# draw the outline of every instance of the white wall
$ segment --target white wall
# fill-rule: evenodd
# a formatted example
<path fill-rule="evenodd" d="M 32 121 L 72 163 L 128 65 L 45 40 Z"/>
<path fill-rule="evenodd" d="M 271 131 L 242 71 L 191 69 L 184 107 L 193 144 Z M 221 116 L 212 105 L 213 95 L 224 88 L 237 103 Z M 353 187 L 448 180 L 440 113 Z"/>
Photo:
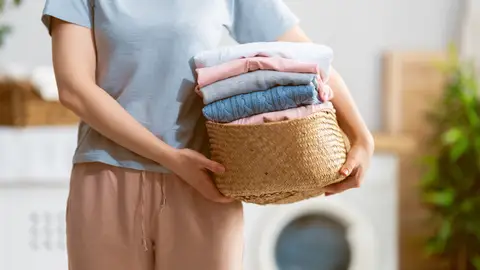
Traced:
<path fill-rule="evenodd" d="M 5 46 L 0 49 L 0 65 L 11 64 L 12 62 L 31 67 L 38 65 L 51 64 L 51 48 L 48 33 L 44 28 L 40 21 L 41 15 L 45 0 L 24 0 L 24 5 L 18 9 L 10 9 L 5 13 L 0 15 L 0 21 L 6 22 L 12 26 L 14 32 L 8 36 Z"/>
<path fill-rule="evenodd" d="M 315 42 L 328 44 L 333 47 L 336 55 L 335 66 L 343 75 L 350 86 L 353 94 L 368 125 L 375 130 L 380 129 L 381 117 L 380 59 L 382 51 L 391 49 L 404 50 L 441 50 L 458 34 L 456 30 L 460 7 L 460 0 L 303 0 L 285 0 L 288 4 L 302 20 L 302 26 Z M 12 62 L 17 62 L 30 67 L 37 65 L 49 64 L 51 57 L 48 35 L 40 23 L 39 19 L 43 6 L 44 0 L 25 0 L 26 4 L 20 9 L 7 12 L 1 20 L 11 22 L 15 27 L 15 32 L 8 41 L 6 45 L 0 52 L 0 65 Z"/>

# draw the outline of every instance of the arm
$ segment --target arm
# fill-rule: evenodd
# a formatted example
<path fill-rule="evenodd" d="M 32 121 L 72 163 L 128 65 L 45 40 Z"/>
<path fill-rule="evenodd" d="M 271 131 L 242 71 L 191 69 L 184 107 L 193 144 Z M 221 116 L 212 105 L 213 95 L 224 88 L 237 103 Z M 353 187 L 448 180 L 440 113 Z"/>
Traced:
<path fill-rule="evenodd" d="M 334 97 L 332 101 L 337 113 L 339 124 L 353 144 L 361 143 L 367 145 L 369 152 L 373 152 L 374 145 L 373 138 L 358 110 L 356 105 L 344 80 L 336 70 L 332 68 L 328 83 L 334 92 Z M 288 31 L 278 39 L 279 41 L 296 42 L 311 42 L 311 41 L 301 28 L 296 26 Z"/>
<path fill-rule="evenodd" d="M 92 34 L 90 29 L 53 19 L 52 26 L 52 39 L 53 61 L 58 86 L 60 102 L 76 114 L 85 122 L 103 135 L 122 146 L 142 156 L 169 167 L 175 150 L 157 138 L 130 115 L 109 95 L 102 89 L 97 86 L 95 82 L 96 56 Z"/>
<path fill-rule="evenodd" d="M 197 152 L 186 149 L 177 150 L 163 142 L 133 118 L 126 110 L 101 88 L 97 86 L 95 81 L 96 55 L 93 37 L 90 29 L 53 18 L 52 37 L 53 61 L 61 103 L 76 114 L 91 127 L 106 137 L 120 145 L 142 156 L 161 164 L 181 178 L 209 199 L 220 202 L 227 202 L 232 201 L 223 196 L 216 188 L 205 170 L 221 173 L 224 169 L 221 165 L 206 158 Z"/>
<path fill-rule="evenodd" d="M 347 177 L 346 180 L 329 186 L 325 188 L 326 195 L 342 192 L 348 189 L 359 187 L 363 179 L 366 168 L 369 166 L 370 160 L 374 150 L 374 142 L 373 137 L 368 129 L 355 104 L 348 88 L 339 73 L 332 68 L 331 74 L 328 82 L 334 92 L 334 97 L 332 102 L 337 112 L 337 116 L 339 124 L 342 129 L 346 134 L 351 142 L 352 147 L 349 152 L 345 163 L 340 170 L 340 173 Z M 300 27 L 296 26 L 278 38 L 279 41 L 295 42 L 312 42 Z"/>

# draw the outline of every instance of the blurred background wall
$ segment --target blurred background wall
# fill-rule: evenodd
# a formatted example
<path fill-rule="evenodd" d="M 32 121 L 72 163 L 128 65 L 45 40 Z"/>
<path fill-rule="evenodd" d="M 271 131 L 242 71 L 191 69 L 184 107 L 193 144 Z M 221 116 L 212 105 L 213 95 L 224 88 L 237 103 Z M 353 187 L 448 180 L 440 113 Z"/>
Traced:
<path fill-rule="evenodd" d="M 300 18 L 302 27 L 315 42 L 327 44 L 333 47 L 335 54 L 334 64 L 345 78 L 370 128 L 377 130 L 381 128 L 381 54 L 386 50 L 443 50 L 451 40 L 457 39 L 458 27 L 462 1 L 456 0 L 367 0 L 361 1 L 339 0 L 286 0 L 286 2 Z M 25 4 L 17 10 L 8 11 L 1 20 L 9 22 L 15 27 L 15 31 L 9 39 L 4 48 L 0 49 L 0 66 L 13 62 L 30 67 L 51 64 L 49 37 L 39 22 L 44 0 L 25 0 Z M 229 39 L 225 38 L 225 44 L 231 43 Z"/>

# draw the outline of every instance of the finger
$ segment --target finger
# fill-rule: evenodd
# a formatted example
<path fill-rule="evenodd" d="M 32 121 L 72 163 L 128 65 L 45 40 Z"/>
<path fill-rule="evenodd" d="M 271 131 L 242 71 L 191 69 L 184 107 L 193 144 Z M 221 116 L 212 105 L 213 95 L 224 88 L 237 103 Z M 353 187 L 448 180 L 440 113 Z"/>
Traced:
<path fill-rule="evenodd" d="M 344 176 L 349 176 L 358 165 L 358 162 L 355 156 L 356 155 L 351 154 L 347 156 L 347 159 L 345 163 L 340 170 L 340 173 Z"/>
<path fill-rule="evenodd" d="M 205 157 L 201 157 L 200 160 L 201 158 L 200 162 L 204 168 L 214 173 L 220 174 L 225 172 L 225 167 L 219 163 L 209 159 Z"/>
<path fill-rule="evenodd" d="M 362 167 L 359 167 L 356 171 L 343 181 L 328 186 L 323 189 L 328 193 L 339 193 L 352 188 L 356 188 L 360 187 L 362 181 L 363 175 L 363 171 Z"/>
<path fill-rule="evenodd" d="M 321 90 L 323 91 L 320 91 L 320 97 L 321 101 L 325 102 L 328 101 L 328 95 L 325 91 Z"/>
<path fill-rule="evenodd" d="M 225 196 L 221 193 L 219 191 L 216 187 L 212 182 L 208 180 L 203 180 L 205 181 L 197 181 L 195 185 L 193 187 L 204 197 L 209 200 L 216 202 L 223 203 L 231 202 L 234 200 Z"/>
<path fill-rule="evenodd" d="M 333 184 L 326 187 L 323 189 L 328 193 L 338 193 L 342 192 L 347 189 L 352 188 L 355 186 L 355 180 L 354 176 L 351 176 L 338 183 Z"/>
<path fill-rule="evenodd" d="M 234 199 L 224 196 L 218 189 L 215 185 L 214 183 L 207 173 L 203 173 L 205 174 L 199 175 L 194 182 L 188 183 L 203 196 L 207 199 L 216 202 L 223 203 L 227 203 L 232 202 L 235 200 Z"/>
<path fill-rule="evenodd" d="M 358 166 L 357 169 L 357 171 L 355 175 L 357 183 L 358 183 L 356 187 L 357 188 L 358 188 L 362 185 L 364 177 L 364 167 L 362 166 Z"/>

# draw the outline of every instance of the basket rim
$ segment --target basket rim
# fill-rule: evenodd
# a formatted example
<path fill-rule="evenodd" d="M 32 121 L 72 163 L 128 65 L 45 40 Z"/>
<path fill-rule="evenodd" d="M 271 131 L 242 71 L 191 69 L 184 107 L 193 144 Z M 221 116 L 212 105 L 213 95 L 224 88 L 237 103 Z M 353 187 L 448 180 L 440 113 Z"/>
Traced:
<path fill-rule="evenodd" d="M 327 113 L 331 113 L 335 114 L 336 110 L 333 108 L 323 108 L 318 111 L 305 117 L 293 119 L 278 121 L 264 123 L 252 124 L 237 124 L 221 123 L 210 121 L 205 121 L 208 125 L 220 127 L 220 126 L 225 127 L 240 127 L 259 126 L 267 126 L 280 125 L 284 125 L 289 123 L 301 121 L 305 121 L 315 117 L 321 114 Z"/>

